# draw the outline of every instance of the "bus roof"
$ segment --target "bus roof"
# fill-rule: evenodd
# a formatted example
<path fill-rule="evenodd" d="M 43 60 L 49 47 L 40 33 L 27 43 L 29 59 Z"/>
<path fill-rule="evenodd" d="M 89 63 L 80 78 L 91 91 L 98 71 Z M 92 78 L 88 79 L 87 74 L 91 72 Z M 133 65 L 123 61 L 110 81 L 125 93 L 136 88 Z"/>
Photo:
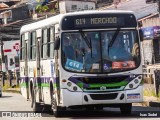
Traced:
<path fill-rule="evenodd" d="M 89 15 L 94 14 L 102 14 L 109 13 L 113 14 L 111 13 L 115 14 L 113 13 L 122 14 L 135 14 L 131 11 L 121 10 L 108 10 L 100 11 L 96 10 L 93 10 L 89 11 L 82 11 L 69 13 L 63 14 L 61 14 L 47 18 L 33 23 L 22 26 L 21 30 L 20 31 L 21 34 L 25 32 L 31 31 L 37 29 L 50 25 L 59 24 L 61 21 L 63 17 L 68 16 L 81 15 L 86 14 L 84 15 L 89 14 Z"/>

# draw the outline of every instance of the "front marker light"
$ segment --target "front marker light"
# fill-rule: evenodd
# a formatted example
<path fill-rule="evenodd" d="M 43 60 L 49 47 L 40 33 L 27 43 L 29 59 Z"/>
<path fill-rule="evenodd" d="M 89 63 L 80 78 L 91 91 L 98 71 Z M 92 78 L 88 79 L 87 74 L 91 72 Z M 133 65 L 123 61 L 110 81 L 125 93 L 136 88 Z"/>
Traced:
<path fill-rule="evenodd" d="M 69 82 L 66 84 L 70 87 L 72 84 L 73 83 Z"/>
<path fill-rule="evenodd" d="M 67 80 L 63 79 L 62 82 L 67 82 Z"/>

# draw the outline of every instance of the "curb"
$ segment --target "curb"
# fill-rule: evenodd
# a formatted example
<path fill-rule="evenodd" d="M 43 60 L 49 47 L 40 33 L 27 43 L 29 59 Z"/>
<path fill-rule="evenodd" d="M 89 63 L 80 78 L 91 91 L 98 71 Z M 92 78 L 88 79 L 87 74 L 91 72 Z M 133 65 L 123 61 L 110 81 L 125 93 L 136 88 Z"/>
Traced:
<path fill-rule="evenodd" d="M 152 107 L 160 107 L 160 102 L 149 102 L 149 106 Z"/>
<path fill-rule="evenodd" d="M 7 92 L 14 93 L 22 93 L 20 91 L 12 90 L 3 90 L 3 92 Z"/>
<path fill-rule="evenodd" d="M 9 88 L 1 91 L 5 92 L 18 93 L 22 93 L 20 92 L 20 88 Z"/>

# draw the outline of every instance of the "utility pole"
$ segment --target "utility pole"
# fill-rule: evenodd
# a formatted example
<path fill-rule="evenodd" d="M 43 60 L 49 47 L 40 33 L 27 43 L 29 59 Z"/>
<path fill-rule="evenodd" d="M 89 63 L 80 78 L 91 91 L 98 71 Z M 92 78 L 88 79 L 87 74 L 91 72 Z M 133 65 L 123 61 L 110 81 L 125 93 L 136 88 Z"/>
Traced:
<path fill-rule="evenodd" d="M 1 57 L 2 65 L 1 63 L 2 69 L 2 83 L 4 87 L 5 84 L 5 62 L 4 57 L 3 44 L 4 46 L 3 42 L 3 38 L 4 37 L 0 36 L 0 40 L 1 52 Z"/>

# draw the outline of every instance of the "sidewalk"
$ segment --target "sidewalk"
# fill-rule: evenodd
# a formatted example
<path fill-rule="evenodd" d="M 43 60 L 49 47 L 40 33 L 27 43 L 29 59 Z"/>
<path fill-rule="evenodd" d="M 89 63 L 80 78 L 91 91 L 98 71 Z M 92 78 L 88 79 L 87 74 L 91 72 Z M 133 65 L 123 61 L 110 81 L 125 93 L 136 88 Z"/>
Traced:
<path fill-rule="evenodd" d="M 155 97 L 151 96 L 150 97 L 144 96 L 144 102 L 145 102 L 147 106 L 154 107 L 160 107 L 160 98 Z"/>
<path fill-rule="evenodd" d="M 5 92 L 18 93 L 20 93 L 20 88 L 9 88 L 5 90 L 2 91 Z"/>
<path fill-rule="evenodd" d="M 154 85 L 152 84 L 144 84 L 143 91 L 143 96 L 144 94 L 143 99 L 143 103 L 134 103 L 134 105 L 139 106 L 145 106 L 156 107 L 160 107 L 160 98 L 156 97 Z"/>

